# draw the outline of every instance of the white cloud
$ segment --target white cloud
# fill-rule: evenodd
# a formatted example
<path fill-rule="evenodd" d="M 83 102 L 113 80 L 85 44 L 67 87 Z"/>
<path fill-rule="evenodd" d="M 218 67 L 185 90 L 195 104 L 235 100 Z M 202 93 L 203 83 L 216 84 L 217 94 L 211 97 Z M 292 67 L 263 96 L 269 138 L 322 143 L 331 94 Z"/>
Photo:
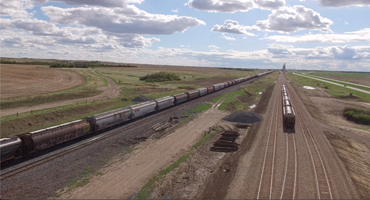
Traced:
<path fill-rule="evenodd" d="M 208 46 L 206 47 L 208 48 L 215 49 L 219 49 L 221 48 L 215 45 L 210 45 Z"/>
<path fill-rule="evenodd" d="M 176 32 L 183 32 L 189 28 L 192 27 L 205 24 L 204 22 L 192 17 L 172 15 L 151 14 L 139 9 L 133 5 L 128 5 L 124 8 L 118 8 L 86 7 L 70 8 L 66 9 L 50 6 L 41 8 L 42 11 L 54 22 L 62 24 L 72 24 L 96 27 L 108 32 L 117 33 L 140 34 L 172 34 Z"/>
<path fill-rule="evenodd" d="M 310 43 L 311 42 L 332 43 L 339 43 L 360 42 L 366 42 L 370 41 L 370 28 L 366 28 L 361 30 L 352 32 L 346 32 L 342 34 L 309 34 L 305 35 L 293 36 L 277 35 L 265 37 L 264 39 L 268 40 L 272 40 L 276 42 L 287 42 L 291 43 L 302 42 Z"/>
<path fill-rule="evenodd" d="M 274 57 L 286 57 L 290 55 L 294 55 L 296 54 L 289 50 L 289 48 L 293 48 L 293 46 L 284 45 L 280 44 L 271 44 L 273 45 L 269 45 L 269 47 L 267 49 L 268 52 L 272 54 L 273 54 Z"/>
<path fill-rule="evenodd" d="M 369 52 L 370 47 L 366 48 L 364 52 L 362 48 L 363 52 L 359 52 L 358 49 L 350 46 L 335 46 L 333 47 L 318 47 L 305 57 L 311 59 L 320 59 L 327 58 L 345 60 L 352 60 L 364 58 L 368 58 Z"/>
<path fill-rule="evenodd" d="M 174 9 L 170 11 L 173 12 L 177 13 L 178 12 L 177 8 L 176 10 Z"/>
<path fill-rule="evenodd" d="M 246 12 L 254 8 L 269 9 L 273 10 L 285 5 L 285 0 L 190 0 L 184 5 L 188 5 L 188 6 L 197 10 L 201 10 L 211 12 L 225 12 L 229 13 L 240 12 Z"/>
<path fill-rule="evenodd" d="M 263 9 L 274 10 L 284 6 L 286 4 L 285 0 L 254 0 L 254 2 L 256 6 L 257 7 Z"/>
<path fill-rule="evenodd" d="M 125 47 L 136 48 L 141 48 L 146 46 L 150 46 L 154 42 L 159 41 L 159 38 L 146 38 L 140 35 L 136 34 L 112 34 L 105 32 L 100 29 L 92 27 L 82 27 L 78 28 L 74 27 L 66 27 L 60 28 L 53 24 L 49 22 L 44 21 L 35 19 L 0 19 L 1 25 L 2 23 L 1 29 L 10 31 L 18 30 L 22 31 L 27 34 L 22 37 L 33 35 L 46 40 L 51 41 L 57 44 L 74 45 L 85 45 L 89 44 L 94 45 L 102 43 L 106 44 L 108 43 L 112 43 L 115 45 L 121 45 Z M 14 35 L 14 32 L 8 35 Z M 18 31 L 15 35 L 19 35 Z"/>
<path fill-rule="evenodd" d="M 211 31 L 216 32 L 232 33 L 237 34 L 241 34 L 251 36 L 256 36 L 252 33 L 250 33 L 246 31 L 249 27 L 248 26 L 244 26 L 240 25 L 239 24 L 237 21 L 229 20 L 225 20 L 224 24 L 223 25 L 219 25 L 217 24 L 213 27 Z"/>
<path fill-rule="evenodd" d="M 284 7 L 272 12 L 273 13 L 269 15 L 267 20 L 263 20 L 257 21 L 253 27 L 257 29 L 270 31 L 289 32 L 293 32 L 305 29 L 313 29 L 330 32 L 330 26 L 333 22 L 327 18 L 321 17 L 319 13 L 316 12 L 309 8 L 300 5 L 296 5 L 292 7 Z"/>
<path fill-rule="evenodd" d="M 235 41 L 236 39 L 232 37 L 224 36 L 220 36 L 223 38 L 230 41 Z"/>
<path fill-rule="evenodd" d="M 9 16 L 12 18 L 26 18 L 31 16 L 31 14 L 27 12 L 28 9 L 32 9 L 34 6 L 32 1 L 30 0 L 19 0 L 15 1 L 9 0 L 0 0 L 0 16 Z"/>
<path fill-rule="evenodd" d="M 355 5 L 356 6 L 368 6 L 370 5 L 370 1 L 368 0 L 318 0 L 320 1 L 320 5 L 328 7 L 339 7 Z"/>
<path fill-rule="evenodd" d="M 128 5 L 126 4 L 133 3 L 137 3 L 139 4 L 145 1 L 143 0 L 31 0 L 33 1 L 40 4 L 43 4 L 47 2 L 63 2 L 68 5 L 81 6 L 85 5 L 92 6 L 112 7 L 124 7 Z"/>
<path fill-rule="evenodd" d="M 210 45 L 206 47 L 209 48 L 211 52 L 217 52 L 219 51 L 217 50 L 221 48 L 215 45 Z"/>

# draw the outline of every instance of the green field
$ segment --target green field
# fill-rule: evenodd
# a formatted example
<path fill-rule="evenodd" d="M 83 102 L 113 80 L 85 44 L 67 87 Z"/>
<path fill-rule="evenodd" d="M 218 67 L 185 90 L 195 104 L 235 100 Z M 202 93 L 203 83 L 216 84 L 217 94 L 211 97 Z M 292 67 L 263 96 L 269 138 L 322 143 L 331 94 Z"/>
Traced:
<path fill-rule="evenodd" d="M 329 94 L 336 98 L 341 99 L 356 101 L 370 102 L 370 95 L 339 86 L 312 79 L 292 74 L 293 73 L 287 73 L 287 78 L 295 83 L 299 86 L 306 86 L 317 87 L 321 88 Z"/>
<path fill-rule="evenodd" d="M 333 76 L 350 77 L 370 77 L 370 73 L 353 73 L 337 72 L 312 72 L 309 74 L 319 76 Z"/>
<path fill-rule="evenodd" d="M 265 89 L 274 84 L 274 81 L 276 81 L 278 76 L 278 73 L 273 73 L 266 76 L 260 78 L 253 82 L 248 84 L 244 87 L 236 92 L 232 92 L 221 95 L 211 100 L 214 104 L 215 103 L 222 98 L 226 96 L 225 100 L 223 102 L 219 107 L 220 110 L 228 110 L 233 112 L 236 111 L 245 110 L 248 105 L 248 103 L 253 103 L 257 101 L 257 99 L 259 99 L 261 95 L 260 93 L 264 91 Z M 249 96 L 250 98 L 249 102 L 244 102 L 241 100 L 244 96 Z"/>
<path fill-rule="evenodd" d="M 323 77 L 312 77 L 314 78 L 318 78 L 329 81 L 335 83 L 341 84 L 344 85 L 349 86 L 360 89 L 367 91 L 370 91 L 370 88 L 366 87 L 362 87 L 362 86 L 355 85 L 348 83 L 348 81 L 345 82 L 347 83 L 344 83 L 339 80 L 335 80 Z M 310 75 L 304 74 L 301 75 L 309 76 Z"/>

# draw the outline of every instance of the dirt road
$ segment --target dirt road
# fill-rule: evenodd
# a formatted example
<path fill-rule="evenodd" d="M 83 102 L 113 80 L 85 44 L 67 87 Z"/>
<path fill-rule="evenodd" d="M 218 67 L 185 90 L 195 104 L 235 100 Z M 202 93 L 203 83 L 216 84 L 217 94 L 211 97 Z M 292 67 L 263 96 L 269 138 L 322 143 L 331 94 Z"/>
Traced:
<path fill-rule="evenodd" d="M 160 140 L 147 140 L 138 151 L 134 151 L 132 156 L 127 160 L 123 162 L 118 162 L 103 170 L 103 175 L 94 177 L 87 185 L 81 188 L 78 188 L 71 192 L 63 194 L 60 198 L 64 199 L 68 198 L 71 199 L 104 199 L 108 198 L 115 199 L 126 199 L 141 188 L 146 182 L 160 171 L 168 166 L 179 158 L 195 144 L 199 139 L 203 137 L 205 131 L 207 131 L 209 127 L 214 125 L 220 121 L 227 114 L 219 110 L 217 105 L 203 113 L 195 119 L 164 138 Z"/>
<path fill-rule="evenodd" d="M 320 125 L 325 126 L 311 117 L 308 110 L 289 83 L 282 76 L 276 83 L 274 91 L 268 107 L 265 120 L 262 123 L 257 135 L 256 141 L 251 150 L 241 158 L 234 179 L 230 185 L 226 197 L 217 197 L 220 198 L 235 199 L 270 198 L 276 199 L 285 198 L 313 199 L 322 198 L 345 198 L 350 199 L 359 197 L 356 188 L 343 164 L 324 135 Z M 281 97 L 281 88 L 282 84 L 287 85 L 290 96 L 297 115 L 295 127 L 295 133 L 288 133 L 283 130 L 282 124 Z"/>
<path fill-rule="evenodd" d="M 5 116 L 12 115 L 18 113 L 30 112 L 32 110 L 38 110 L 56 107 L 73 104 L 80 103 L 88 101 L 97 100 L 108 98 L 118 97 L 120 95 L 119 86 L 117 86 L 113 80 L 107 77 L 103 76 L 107 81 L 108 82 L 108 86 L 103 88 L 98 88 L 104 90 L 104 92 L 96 96 L 87 98 L 77 99 L 58 102 L 43 104 L 34 106 L 26 107 L 20 107 L 18 108 L 1 110 L 0 112 L 0 116 Z"/>

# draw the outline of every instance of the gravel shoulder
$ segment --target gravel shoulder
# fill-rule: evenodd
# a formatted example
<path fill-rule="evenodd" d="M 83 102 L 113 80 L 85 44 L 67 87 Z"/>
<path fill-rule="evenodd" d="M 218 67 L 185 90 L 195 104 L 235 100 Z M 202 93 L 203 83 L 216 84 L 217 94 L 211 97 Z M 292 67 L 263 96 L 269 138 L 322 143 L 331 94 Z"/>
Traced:
<path fill-rule="evenodd" d="M 104 92 L 96 96 L 87 98 L 77 99 L 58 102 L 52 103 L 43 104 L 34 106 L 26 107 L 20 107 L 18 108 L 1 110 L 0 115 L 1 117 L 15 114 L 20 113 L 28 112 L 38 110 L 57 107 L 62 106 L 73 104 L 80 103 L 88 101 L 99 100 L 107 98 L 112 98 L 120 96 L 119 86 L 115 84 L 115 82 L 111 79 L 107 77 L 103 76 L 107 81 L 108 82 L 108 86 L 103 88 L 98 88 L 104 90 Z"/>

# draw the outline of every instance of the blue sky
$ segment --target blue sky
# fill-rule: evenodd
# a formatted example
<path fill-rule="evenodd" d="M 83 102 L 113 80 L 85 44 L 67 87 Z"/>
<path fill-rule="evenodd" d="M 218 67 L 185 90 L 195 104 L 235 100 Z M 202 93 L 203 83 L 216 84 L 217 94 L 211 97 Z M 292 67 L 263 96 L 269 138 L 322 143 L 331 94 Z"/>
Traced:
<path fill-rule="evenodd" d="M 160 0 L 20 0 L 14 1 L 0 0 L 0 33 L 1 57 L 23 57 L 80 60 L 94 60 L 120 62 L 213 67 L 258 68 L 281 68 L 284 63 L 291 69 L 333 70 L 354 71 L 370 71 L 370 0 Z"/>

